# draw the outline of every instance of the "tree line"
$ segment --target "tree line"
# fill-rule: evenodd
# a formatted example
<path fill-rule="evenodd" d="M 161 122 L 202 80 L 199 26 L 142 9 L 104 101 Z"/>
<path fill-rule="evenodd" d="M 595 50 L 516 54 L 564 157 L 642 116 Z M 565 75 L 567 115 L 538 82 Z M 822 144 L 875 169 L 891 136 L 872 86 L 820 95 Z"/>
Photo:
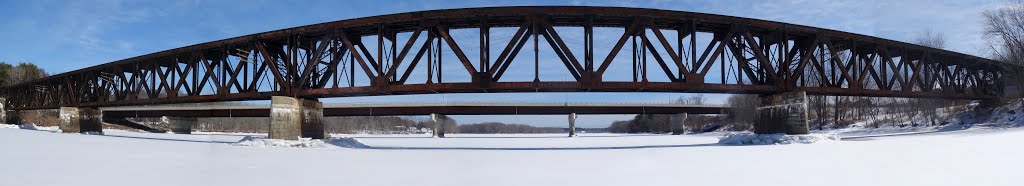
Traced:
<path fill-rule="evenodd" d="M 607 129 L 608 132 L 617 133 L 672 133 L 670 119 L 671 115 L 663 114 L 639 114 L 630 120 L 620 121 L 614 121 Z M 715 121 L 721 120 L 721 116 L 716 116 L 698 115 L 690 114 L 683 122 L 683 126 L 686 131 L 696 131 Z M 682 104 L 701 105 L 706 104 L 707 101 L 703 94 L 698 94 L 688 97 L 680 97 L 673 101 L 674 104 Z"/>
<path fill-rule="evenodd" d="M 485 122 L 483 123 L 477 123 L 473 124 L 459 125 L 457 129 L 457 133 L 486 134 L 505 134 L 528 133 L 562 133 L 567 132 L 565 128 L 549 127 L 537 127 L 525 124 L 507 124 L 499 122 Z"/>
<path fill-rule="evenodd" d="M 42 69 L 32 63 L 22 62 L 15 65 L 9 64 L 5 62 L 0 61 L 0 87 L 7 86 L 42 78 L 50 75 Z"/>
<path fill-rule="evenodd" d="M 324 130 L 329 133 L 340 133 L 351 134 L 355 133 L 370 134 L 420 134 L 432 132 L 433 125 L 433 121 L 414 121 L 408 117 L 390 116 L 350 116 L 348 117 L 326 117 L 322 120 L 324 125 Z M 217 132 L 235 132 L 258 133 L 265 133 L 269 131 L 270 121 L 268 117 L 235 117 L 231 118 L 199 118 L 198 124 L 192 129 L 196 131 Z M 145 120 L 158 120 L 158 118 L 148 118 Z"/>

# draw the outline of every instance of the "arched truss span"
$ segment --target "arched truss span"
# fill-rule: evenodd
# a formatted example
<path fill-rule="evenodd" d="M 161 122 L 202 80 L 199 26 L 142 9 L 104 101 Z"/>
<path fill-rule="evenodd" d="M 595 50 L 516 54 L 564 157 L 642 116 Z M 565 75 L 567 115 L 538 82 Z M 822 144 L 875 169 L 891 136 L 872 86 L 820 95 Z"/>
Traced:
<path fill-rule="evenodd" d="M 997 97 L 1003 91 L 998 62 L 953 52 L 857 34 L 776 22 L 699 13 L 632 8 L 593 7 L 493 7 L 413 12 L 336 21 L 255 34 L 168 50 L 90 67 L 4 88 L 1 92 L 16 109 L 53 108 L 61 106 L 107 106 L 268 99 L 272 96 L 335 97 L 410 94 L 489 92 L 653 92 L 770 93 L 805 90 L 810 94 L 893 97 L 926 97 L 960 99 L 989 99 Z M 568 78 L 557 80 L 540 79 L 540 64 L 556 64 Z M 508 75 L 534 76 L 533 81 L 507 80 Z M 550 60 L 540 61 L 541 51 L 553 55 Z M 530 70 L 510 71 L 516 65 Z"/>

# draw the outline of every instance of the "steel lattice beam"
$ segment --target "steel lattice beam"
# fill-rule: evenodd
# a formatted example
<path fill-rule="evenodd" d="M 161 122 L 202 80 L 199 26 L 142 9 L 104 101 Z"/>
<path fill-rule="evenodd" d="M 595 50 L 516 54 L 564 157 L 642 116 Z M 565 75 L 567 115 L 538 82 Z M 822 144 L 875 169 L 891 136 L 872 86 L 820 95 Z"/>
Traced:
<path fill-rule="evenodd" d="M 272 96 L 323 97 L 485 92 L 638 92 L 773 93 L 791 91 L 806 91 L 810 94 L 856 96 L 945 98 L 952 99 L 993 99 L 1001 95 L 1003 86 L 1000 62 L 953 52 L 857 34 L 769 21 L 687 12 L 632 8 L 588 7 L 495 7 L 414 12 L 337 21 L 267 32 L 194 45 L 116 61 L 3 88 L 0 92 L 14 109 L 56 108 L 62 106 L 110 106 L 268 99 Z M 537 73 L 538 56 L 521 56 L 521 50 L 552 50 L 573 81 L 537 80 L 525 82 L 501 81 L 511 65 L 532 66 Z M 633 55 L 633 81 L 604 81 L 611 64 L 629 63 L 615 58 L 616 55 Z M 595 51 L 594 27 L 621 29 L 609 52 Z M 509 43 L 493 43 L 500 51 L 498 56 L 490 56 L 492 29 L 512 28 Z M 466 73 L 468 80 L 441 79 L 445 60 L 455 63 L 459 73 Z M 454 36 L 456 29 L 469 29 L 479 33 L 479 45 L 473 45 Z M 412 72 L 426 72 L 426 82 L 408 82 Z M 575 49 L 565 43 L 567 37 L 584 41 L 584 47 Z M 582 27 L 582 33 L 556 31 L 559 27 Z M 648 81 L 652 76 L 666 76 L 667 82 Z M 441 51 L 451 51 L 455 57 L 442 58 Z M 512 62 L 517 59 L 530 59 L 534 64 Z M 478 60 L 465 55 L 480 53 Z M 355 79 L 366 79 L 369 83 L 361 84 Z M 412 36 L 401 40 L 399 34 Z"/>

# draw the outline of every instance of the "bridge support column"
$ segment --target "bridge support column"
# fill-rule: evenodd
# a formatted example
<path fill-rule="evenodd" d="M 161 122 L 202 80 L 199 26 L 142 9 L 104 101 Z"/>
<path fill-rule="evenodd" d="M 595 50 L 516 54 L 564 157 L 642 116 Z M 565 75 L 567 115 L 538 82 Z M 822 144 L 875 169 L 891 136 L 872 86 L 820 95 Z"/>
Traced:
<path fill-rule="evenodd" d="M 4 112 L 4 116 L 6 120 L 4 123 L 9 124 L 22 124 L 21 119 L 20 113 L 16 110 L 11 110 L 9 111 L 2 111 Z"/>
<path fill-rule="evenodd" d="M 88 108 L 66 107 L 60 107 L 59 112 L 60 122 L 59 127 L 63 133 L 71 133 L 94 134 L 102 134 L 102 112 L 97 108 Z"/>
<path fill-rule="evenodd" d="M 306 138 L 319 139 L 325 139 L 329 137 L 329 136 L 326 132 L 323 121 L 324 121 L 323 110 L 322 103 L 317 100 L 311 99 L 302 99 L 302 113 L 301 136 Z"/>
<path fill-rule="evenodd" d="M 281 96 L 272 96 L 271 119 L 269 134 L 269 138 L 274 139 L 296 140 L 300 137 L 319 139 L 325 139 L 327 136 L 324 130 L 323 123 L 322 104 L 317 100 L 296 98 Z"/>
<path fill-rule="evenodd" d="M 446 115 L 442 114 L 438 114 L 434 113 L 435 114 L 431 114 L 431 119 L 434 123 L 432 137 L 438 137 L 443 138 L 445 137 L 446 129 L 447 129 L 446 125 L 450 120 Z"/>
<path fill-rule="evenodd" d="M 569 123 L 569 137 L 577 137 L 575 123 L 576 125 L 577 114 L 575 113 L 570 113 L 568 117 Z"/>
<path fill-rule="evenodd" d="M 795 92 L 788 92 L 769 95 L 762 95 L 758 97 L 758 104 L 756 110 L 756 119 L 754 127 L 754 132 L 758 134 L 771 134 L 775 133 L 796 134 L 809 134 L 809 129 L 807 119 L 807 105 L 806 92 L 800 91 Z"/>
<path fill-rule="evenodd" d="M 685 133 L 685 120 L 687 119 L 688 115 L 687 113 L 680 113 L 678 114 L 674 114 L 670 115 L 669 120 L 671 128 L 672 134 L 673 135 L 680 135 Z"/>
<path fill-rule="evenodd" d="M 165 116 L 161 118 L 169 127 L 171 132 L 178 134 L 191 134 L 193 126 L 198 123 L 198 119 L 191 117 L 167 117 Z"/>

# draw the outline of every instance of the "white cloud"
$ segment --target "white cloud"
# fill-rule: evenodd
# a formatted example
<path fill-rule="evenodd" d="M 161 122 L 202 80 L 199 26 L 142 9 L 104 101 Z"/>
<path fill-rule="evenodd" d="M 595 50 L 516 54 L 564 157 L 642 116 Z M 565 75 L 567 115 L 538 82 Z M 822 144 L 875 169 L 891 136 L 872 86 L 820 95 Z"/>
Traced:
<path fill-rule="evenodd" d="M 56 11 L 57 20 L 53 28 L 58 35 L 69 36 L 74 39 L 74 43 L 80 48 L 88 50 L 104 52 L 125 51 L 130 51 L 134 50 L 134 45 L 126 44 L 117 44 L 124 41 L 117 41 L 118 36 L 109 35 L 106 31 L 123 27 L 128 24 L 143 22 L 154 16 L 154 14 L 161 15 L 166 15 L 162 11 L 154 8 L 129 6 L 127 2 L 121 1 L 80 1 L 63 4 L 68 11 Z"/>

